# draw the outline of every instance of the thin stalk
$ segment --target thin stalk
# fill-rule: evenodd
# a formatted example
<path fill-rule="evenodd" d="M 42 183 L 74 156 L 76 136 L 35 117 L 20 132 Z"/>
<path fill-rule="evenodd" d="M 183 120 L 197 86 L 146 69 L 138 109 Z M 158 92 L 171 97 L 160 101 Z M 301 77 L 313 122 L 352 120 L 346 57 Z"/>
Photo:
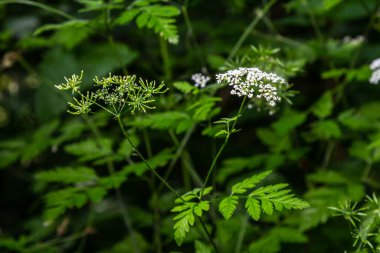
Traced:
<path fill-rule="evenodd" d="M 171 173 L 174 168 L 175 165 L 178 160 L 178 158 L 182 155 L 183 151 L 187 144 L 194 130 L 195 126 L 193 124 L 188 130 L 182 140 L 181 143 L 178 143 L 178 141 L 174 134 L 174 133 L 171 132 L 169 133 L 175 143 L 176 146 L 177 144 L 177 150 L 173 159 L 172 159 L 170 164 L 163 178 L 166 180 L 167 180 Z M 162 184 L 160 184 L 160 185 L 158 188 L 159 192 L 162 188 Z"/>
<path fill-rule="evenodd" d="M 119 206 L 124 223 L 126 227 L 128 232 L 130 233 L 132 246 L 135 253 L 139 253 L 140 251 L 135 235 L 131 220 L 127 209 L 124 202 L 122 200 L 122 194 L 120 188 L 115 188 L 116 198 L 117 202 Z M 101 148 L 102 145 L 100 141 L 102 137 L 101 133 L 97 127 L 91 119 L 87 115 L 83 115 L 83 117 L 86 122 L 95 135 L 95 139 L 97 143 Z M 111 176 L 115 174 L 115 172 L 114 165 L 112 160 L 111 160 L 107 162 L 107 167 L 108 171 Z"/>
<path fill-rule="evenodd" d="M 124 75 L 126 75 L 129 73 L 128 72 L 125 66 L 123 63 L 122 59 L 116 49 L 116 44 L 114 39 L 112 35 L 111 20 L 111 10 L 110 8 L 106 8 L 104 11 L 104 16 L 105 34 L 106 37 L 116 59 L 119 63 L 122 69 Z"/>
<path fill-rule="evenodd" d="M 143 138 L 146 150 L 148 157 L 152 157 L 152 151 L 150 139 L 148 135 L 146 130 L 144 128 L 143 133 Z"/>
<path fill-rule="evenodd" d="M 312 24 L 314 31 L 315 32 L 317 36 L 319 41 L 322 43 L 324 40 L 323 34 L 322 33 L 320 29 L 314 14 L 310 8 L 310 7 L 307 1 L 309 0 L 304 0 L 303 3 L 308 14 L 310 18 L 310 20 Z"/>
<path fill-rule="evenodd" d="M 2 0 L 0 3 L 0 5 L 11 4 L 21 4 L 28 5 L 40 8 L 44 10 L 58 15 L 70 20 L 75 19 L 75 17 L 68 14 L 60 10 L 49 6 L 45 4 L 33 1 L 25 0 Z"/>
<path fill-rule="evenodd" d="M 154 231 L 153 240 L 155 248 L 157 253 L 161 253 L 162 251 L 161 231 L 161 226 L 160 211 L 159 200 L 159 196 L 157 191 L 154 191 L 153 194 L 152 198 L 154 213 Z"/>
<path fill-rule="evenodd" d="M 376 15 L 380 7 L 380 1 L 377 1 L 377 3 L 370 17 L 370 21 L 365 29 L 363 34 L 364 38 L 368 41 L 368 37 L 372 27 L 374 26 L 376 19 Z M 361 52 L 364 47 L 364 41 L 359 47 L 352 58 L 352 59 L 349 66 L 349 70 L 351 70 L 354 68 L 358 58 L 359 58 Z M 337 87 L 337 103 L 343 96 L 344 90 L 348 83 L 348 82 L 347 78 L 341 85 Z"/>
<path fill-rule="evenodd" d="M 218 253 L 219 252 L 217 247 L 211 235 L 207 229 L 202 219 L 200 219 L 202 218 L 197 216 L 200 222 L 202 227 L 205 232 L 208 239 L 212 245 L 215 251 L 215 253 Z"/>
<path fill-rule="evenodd" d="M 332 153 L 334 149 L 335 144 L 334 141 L 329 141 L 327 144 L 327 146 L 323 161 L 322 168 L 325 169 L 328 167 L 331 157 Z"/>
<path fill-rule="evenodd" d="M 253 30 L 258 23 L 263 17 L 270 9 L 275 3 L 278 0 L 272 0 L 266 4 L 263 9 L 258 11 L 258 13 L 254 19 L 252 21 L 246 28 L 243 33 L 238 40 L 236 44 L 235 44 L 228 57 L 228 61 L 232 60 L 233 58 L 236 54 L 247 38 L 248 36 Z"/>
<path fill-rule="evenodd" d="M 129 137 L 129 136 L 126 131 L 119 115 L 116 116 L 116 117 L 121 130 L 128 142 L 131 146 L 133 150 L 139 157 L 143 162 L 148 169 L 150 169 L 155 176 L 172 192 L 177 196 L 177 197 L 182 199 L 181 195 L 171 186 L 167 183 L 167 181 L 163 178 L 153 169 L 145 158 L 139 151 L 135 146 Z"/>
<path fill-rule="evenodd" d="M 367 180 L 372 168 L 372 161 L 370 160 L 369 159 L 366 163 L 366 165 L 363 171 L 362 176 L 362 181 L 366 181 Z"/>
<path fill-rule="evenodd" d="M 222 145 L 219 149 L 214 159 L 213 160 L 207 175 L 203 185 L 201 195 L 201 199 L 203 196 L 203 192 L 206 187 L 211 174 L 221 154 L 225 147 L 228 142 L 231 135 L 229 131 Z M 233 124 L 230 131 L 232 132 L 235 128 L 236 124 L 245 104 L 246 100 L 246 96 L 244 96 L 244 98 L 241 104 L 237 114 L 236 117 L 236 119 Z"/>
<path fill-rule="evenodd" d="M 187 32 L 188 37 L 192 39 L 193 43 L 197 56 L 199 59 L 202 66 L 203 67 L 206 65 L 205 60 L 199 46 L 196 38 L 194 34 L 194 30 L 190 20 L 187 8 L 187 0 L 181 8 L 182 12 L 186 27 L 187 27 L 188 33 Z"/>
<path fill-rule="evenodd" d="M 191 135 L 189 134 L 188 138 L 186 135 L 188 134 L 185 134 L 184 138 L 180 143 L 173 132 L 169 130 L 169 134 L 177 148 L 177 153 L 180 153 L 180 157 L 182 158 L 183 164 L 184 165 L 191 176 L 195 185 L 197 185 L 197 187 L 201 187 L 203 183 L 200 177 L 194 168 L 192 164 L 190 156 L 185 147 L 186 145 L 185 141 L 189 141 L 184 139 L 189 139 Z M 166 172 L 164 179 L 167 180 L 169 176 L 170 173 Z M 179 146 L 183 146 L 183 150 L 180 152 L 178 152 Z M 176 163 L 172 162 L 174 164 L 171 166 L 170 164 L 168 171 L 173 169 L 171 167 Z M 162 184 L 159 189 L 160 191 L 162 188 Z M 192 132 L 195 130 L 191 130 Z M 175 157 L 174 160 L 176 159 Z"/>
<path fill-rule="evenodd" d="M 241 227 L 240 225 L 240 230 L 234 252 L 236 253 L 240 253 L 246 231 L 248 224 L 248 217 L 246 214 L 246 216 L 242 218 Z"/>
<path fill-rule="evenodd" d="M 159 39 L 159 43 L 160 47 L 161 57 L 163 62 L 164 72 L 164 76 L 166 80 L 171 80 L 172 76 L 171 62 L 168 47 L 167 43 L 160 35 Z"/>

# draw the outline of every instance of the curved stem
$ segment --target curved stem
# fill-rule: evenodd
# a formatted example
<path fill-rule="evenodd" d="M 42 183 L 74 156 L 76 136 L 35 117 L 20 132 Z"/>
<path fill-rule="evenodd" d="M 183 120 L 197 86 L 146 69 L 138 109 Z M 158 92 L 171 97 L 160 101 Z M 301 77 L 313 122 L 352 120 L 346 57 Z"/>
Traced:
<path fill-rule="evenodd" d="M 164 74 L 166 80 L 171 80 L 172 78 L 172 74 L 171 63 L 168 46 L 166 41 L 160 36 L 159 38 L 159 42 L 161 57 L 163 62 Z"/>
<path fill-rule="evenodd" d="M 211 235 L 207 229 L 202 219 L 200 218 L 202 217 L 198 217 L 198 218 L 200 222 L 202 227 L 206 234 L 208 239 L 212 245 L 215 251 L 215 253 L 218 253 L 219 252 L 215 243 L 214 240 L 213 240 Z"/>
<path fill-rule="evenodd" d="M 225 139 L 222 145 L 219 149 L 214 159 L 213 160 L 209 170 L 202 188 L 201 195 L 201 199 L 203 196 L 203 192 L 206 187 L 211 174 L 221 154 L 229 140 L 231 133 L 234 130 L 239 117 L 242 111 L 246 101 L 246 96 L 244 96 L 244 98 L 237 113 L 236 118 Z"/>
<path fill-rule="evenodd" d="M 26 0 L 3 0 L 0 4 L 0 5 L 11 4 L 21 4 L 28 5 L 40 8 L 44 10 L 61 16 L 65 18 L 71 20 L 76 18 L 58 9 L 54 8 L 42 3 Z"/>
<path fill-rule="evenodd" d="M 263 9 L 259 11 L 255 18 L 246 28 L 243 33 L 240 37 L 237 42 L 234 46 L 229 55 L 227 60 L 229 61 L 233 59 L 233 58 L 236 54 L 244 42 L 255 27 L 258 23 L 269 10 L 276 1 L 277 0 L 271 0 L 270 2 L 265 5 Z"/>
<path fill-rule="evenodd" d="M 175 138 L 174 134 L 172 135 L 171 133 L 171 136 L 177 147 L 177 152 L 176 152 L 174 157 L 171 161 L 171 162 L 163 178 L 166 180 L 167 180 L 174 168 L 174 166 L 178 160 L 180 156 L 182 156 L 185 148 L 195 128 L 195 125 L 192 125 L 188 130 L 180 143 L 177 142 L 179 141 Z M 163 185 L 161 183 L 158 188 L 158 191 L 161 191 Z"/>
<path fill-rule="evenodd" d="M 118 204 L 121 212 L 122 217 L 126 227 L 129 232 L 130 233 L 132 246 L 135 253 L 139 253 L 140 251 L 135 235 L 135 234 L 129 214 L 127 208 L 122 200 L 122 193 L 120 189 L 121 188 L 115 188 L 116 198 Z M 102 145 L 100 141 L 102 137 L 101 133 L 97 127 L 91 119 L 87 115 L 83 115 L 83 117 L 86 122 L 95 135 L 95 140 L 98 146 L 102 148 Z M 109 172 L 109 173 L 112 177 L 115 173 L 114 165 L 112 160 L 111 160 L 107 162 L 107 168 Z"/>
<path fill-rule="evenodd" d="M 177 197 L 182 199 L 181 195 L 171 186 L 167 183 L 167 181 L 163 178 L 153 169 L 145 158 L 139 151 L 135 146 L 129 137 L 124 127 L 120 117 L 121 116 L 117 115 L 116 118 L 121 129 L 123 134 L 131 146 L 133 150 L 139 157 L 141 159 L 148 169 L 150 169 L 155 176 L 171 191 L 177 196 Z"/>
<path fill-rule="evenodd" d="M 246 214 L 243 218 L 242 216 L 241 228 L 238 236 L 237 243 L 235 247 L 235 253 L 240 253 L 246 231 L 248 224 L 248 217 Z"/>

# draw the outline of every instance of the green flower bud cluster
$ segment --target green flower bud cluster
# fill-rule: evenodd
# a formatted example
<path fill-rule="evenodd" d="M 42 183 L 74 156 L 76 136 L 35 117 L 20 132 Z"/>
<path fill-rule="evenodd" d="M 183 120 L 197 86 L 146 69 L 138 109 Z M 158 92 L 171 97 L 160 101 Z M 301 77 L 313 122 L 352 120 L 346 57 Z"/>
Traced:
<path fill-rule="evenodd" d="M 93 81 L 95 89 L 86 93 L 85 96 L 80 90 L 80 86 L 82 82 L 83 74 L 83 70 L 80 76 L 73 74 L 70 79 L 65 77 L 66 83 L 54 86 L 61 90 L 71 90 L 72 94 L 76 94 L 81 97 L 78 99 L 74 97 L 72 102 L 68 102 L 68 103 L 72 110 L 68 110 L 69 113 L 76 114 L 88 114 L 91 110 L 91 106 L 94 104 L 115 116 L 119 116 L 129 110 L 132 114 L 136 111 L 143 111 L 144 113 L 149 109 L 156 109 L 152 104 L 154 101 L 154 95 L 166 92 L 165 86 L 164 82 L 157 86 L 155 81 L 147 81 L 140 78 L 138 81 L 135 75 L 122 76 L 112 75 L 110 74 L 106 77 L 99 78 L 95 77 Z"/>

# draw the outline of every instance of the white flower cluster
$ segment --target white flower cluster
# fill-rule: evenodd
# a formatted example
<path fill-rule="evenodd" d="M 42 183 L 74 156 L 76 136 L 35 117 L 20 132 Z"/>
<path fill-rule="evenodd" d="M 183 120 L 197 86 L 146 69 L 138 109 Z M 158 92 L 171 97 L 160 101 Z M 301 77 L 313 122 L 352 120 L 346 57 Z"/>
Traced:
<path fill-rule="evenodd" d="M 194 82 L 196 87 L 204 88 L 206 86 L 207 82 L 211 80 L 212 79 L 208 76 L 204 75 L 201 73 L 196 73 L 191 76 L 191 78 Z"/>
<path fill-rule="evenodd" d="M 373 60 L 371 64 L 370 65 L 370 69 L 373 71 L 371 76 L 369 80 L 370 83 L 373 84 L 378 84 L 380 80 L 380 58 L 376 58 L 378 59 Z"/>
<path fill-rule="evenodd" d="M 360 35 L 356 37 L 346 36 L 343 38 L 343 43 L 351 44 L 351 45 L 355 46 L 359 45 L 364 42 L 365 38 L 363 35 Z"/>
<path fill-rule="evenodd" d="M 244 67 L 228 71 L 222 74 L 218 74 L 216 77 L 218 83 L 226 83 L 232 87 L 231 94 L 235 94 L 239 96 L 246 96 L 249 98 L 255 98 L 262 102 L 258 104 L 263 104 L 268 107 L 271 112 L 280 100 L 281 102 L 281 98 L 278 91 L 287 87 L 287 83 L 285 79 L 277 75 L 278 74 L 264 72 L 257 68 L 242 68 Z"/>

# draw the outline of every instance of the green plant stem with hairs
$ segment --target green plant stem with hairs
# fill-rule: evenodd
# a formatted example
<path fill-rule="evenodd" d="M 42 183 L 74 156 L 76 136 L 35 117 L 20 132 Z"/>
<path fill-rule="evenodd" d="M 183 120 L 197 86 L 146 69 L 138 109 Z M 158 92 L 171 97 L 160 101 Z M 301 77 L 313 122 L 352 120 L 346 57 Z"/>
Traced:
<path fill-rule="evenodd" d="M 213 160 L 211 165 L 208 171 L 208 173 L 202 187 L 201 196 L 202 197 L 203 196 L 203 192 L 206 187 L 213 170 L 214 169 L 219 158 L 228 142 L 230 138 L 231 134 L 235 128 L 236 125 L 239 117 L 244 107 L 246 100 L 247 97 L 245 95 L 241 104 L 233 124 L 230 130 L 227 134 L 225 139 L 222 145 L 219 149 L 214 159 Z"/>

